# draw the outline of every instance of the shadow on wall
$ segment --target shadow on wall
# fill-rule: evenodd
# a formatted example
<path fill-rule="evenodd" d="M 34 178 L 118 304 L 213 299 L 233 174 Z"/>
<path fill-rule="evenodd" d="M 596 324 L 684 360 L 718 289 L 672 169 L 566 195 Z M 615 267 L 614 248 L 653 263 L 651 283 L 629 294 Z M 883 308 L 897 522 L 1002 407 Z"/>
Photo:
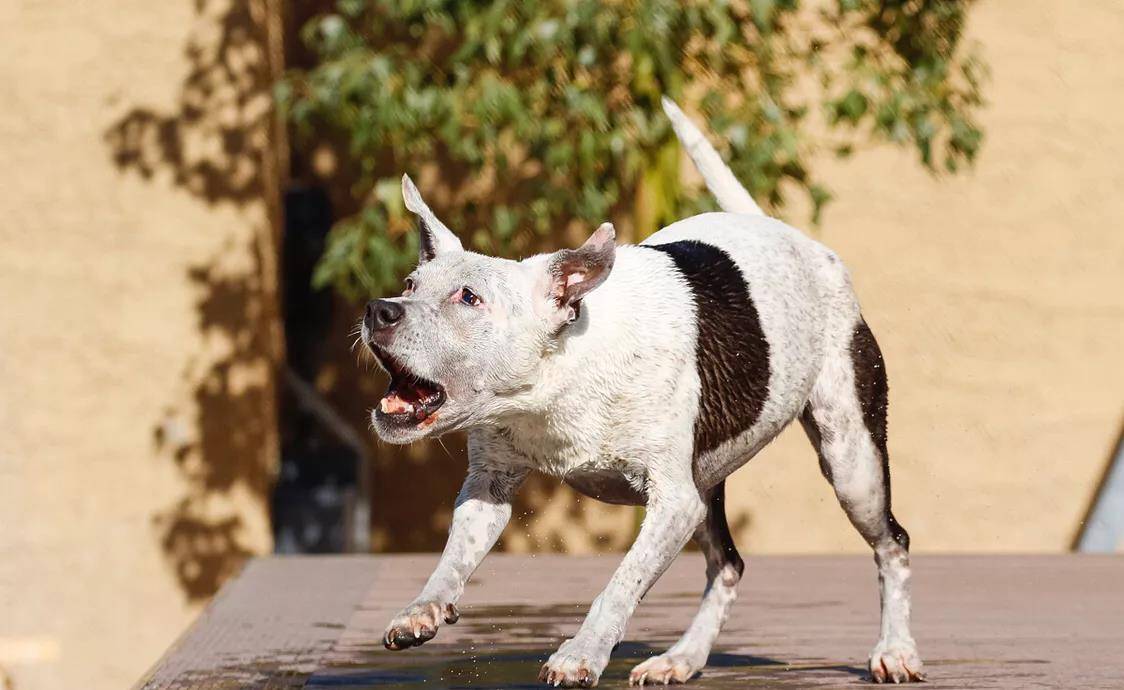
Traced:
<path fill-rule="evenodd" d="M 182 370 L 183 391 L 170 392 L 168 407 L 150 424 L 159 457 L 174 463 L 187 486 L 182 496 L 155 516 L 156 539 L 188 600 L 206 600 L 250 555 L 268 547 L 267 515 L 277 455 L 275 370 L 279 361 L 276 268 L 278 258 L 276 188 L 280 177 L 273 155 L 271 85 L 279 63 L 271 47 L 279 36 L 277 0 L 195 0 L 195 22 L 184 49 L 189 65 L 175 108 L 161 109 L 134 104 L 103 135 L 113 161 L 122 172 L 160 183 L 169 182 L 207 204 L 246 211 L 246 227 L 228 230 L 205 260 L 189 268 L 185 277 L 195 292 L 197 326 L 203 345 Z M 357 365 L 347 336 L 362 306 L 341 305 L 334 322 L 327 362 L 314 378 L 325 395 L 372 445 L 372 542 L 379 551 L 430 551 L 443 547 L 455 496 L 465 474 L 464 437 L 457 436 L 404 448 L 379 445 L 366 427 L 366 412 L 381 395 L 385 382 L 379 374 Z M 522 491 L 500 548 L 511 551 L 595 552 L 627 549 L 638 526 L 640 512 L 634 509 L 602 504 L 579 496 L 556 480 L 533 476 Z M 268 209 L 255 219 L 251 213 L 265 202 Z M 296 15 L 314 4 L 288 7 Z M 296 159 L 293 177 L 304 177 Z M 290 31 L 303 22 L 290 21 Z"/>
<path fill-rule="evenodd" d="M 427 440 L 403 447 L 379 443 L 369 427 L 369 412 L 386 390 L 386 378 L 367 357 L 358 356 L 348 336 L 361 316 L 364 304 L 333 295 L 333 315 L 326 342 L 321 343 L 314 368 L 296 367 L 307 380 L 319 383 L 319 391 L 370 446 L 371 545 L 378 552 L 425 552 L 443 549 L 455 498 L 465 476 L 467 461 L 464 434 L 451 434 L 439 440 Z M 580 496 L 555 479 L 533 475 L 519 493 L 511 525 L 505 531 L 498 549 L 517 552 L 586 552 L 623 550 L 631 543 L 638 523 L 638 512 L 631 508 L 607 505 Z M 361 174 L 346 141 L 329 131 L 317 132 L 315 145 L 296 146 L 290 151 L 292 180 L 298 185 L 325 190 L 335 218 L 347 217 L 361 210 L 362 201 L 354 196 Z M 464 163 L 441 159 L 438 151 L 432 160 L 383 160 L 363 162 L 375 168 L 374 177 L 395 177 L 407 171 L 420 180 L 430 178 L 422 192 L 439 213 L 462 197 L 463 190 L 471 188 L 471 195 L 510 194 L 511 189 L 497 189 L 496 176 L 465 169 Z M 299 37 L 300 29 L 315 15 L 334 10 L 332 0 L 314 0 L 286 5 L 285 63 L 292 68 L 310 68 L 318 60 Z M 545 237 L 527 251 L 551 251 L 563 244 L 575 245 L 585 240 L 590 228 L 583 222 L 573 224 L 574 235 Z M 299 230 L 289 217 L 287 228 Z"/>
<path fill-rule="evenodd" d="M 170 113 L 136 104 L 107 130 L 104 137 L 117 168 L 156 181 L 168 181 L 209 204 L 245 209 L 246 227 L 228 228 L 212 259 L 191 267 L 186 277 L 196 294 L 197 326 L 203 345 L 182 371 L 185 389 L 153 424 L 152 434 L 161 458 L 172 458 L 187 487 L 181 498 L 154 517 L 158 541 L 187 599 L 196 601 L 211 596 L 251 553 L 268 546 L 265 511 L 276 458 L 274 367 L 277 357 L 277 326 L 273 186 L 277 177 L 272 166 L 270 91 L 273 73 L 269 37 L 276 14 L 271 2 L 195 0 L 195 21 L 184 49 L 190 68 L 181 86 L 176 107 Z"/>

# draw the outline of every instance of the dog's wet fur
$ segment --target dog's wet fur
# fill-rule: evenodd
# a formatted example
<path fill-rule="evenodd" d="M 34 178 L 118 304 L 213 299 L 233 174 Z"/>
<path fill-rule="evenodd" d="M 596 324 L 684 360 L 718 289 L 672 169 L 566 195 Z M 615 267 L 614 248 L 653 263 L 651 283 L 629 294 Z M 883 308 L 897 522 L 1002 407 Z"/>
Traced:
<path fill-rule="evenodd" d="M 708 582 L 697 617 L 672 649 L 635 667 L 629 681 L 636 684 L 686 682 L 702 668 L 730 609 L 743 568 L 724 515 L 724 480 L 799 417 L 847 516 L 875 553 L 881 591 L 881 633 L 868 664 L 874 682 L 923 680 L 922 665 L 910 629 L 908 536 L 891 513 L 886 424 L 888 386 L 882 353 L 861 314 L 847 271 L 834 252 L 780 221 L 766 217 L 694 125 L 673 103 L 665 100 L 665 112 L 724 212 L 703 214 L 674 223 L 635 246 L 617 246 L 612 225 L 603 223 L 581 247 L 515 261 L 466 252 L 457 238 L 431 211 L 407 176 L 402 179 L 406 206 L 419 217 L 419 262 L 400 297 L 371 301 L 364 319 L 362 336 L 393 382 L 371 418 L 381 439 L 399 444 L 460 429 L 469 432 L 469 472 L 456 504 L 447 547 L 422 593 L 389 624 L 384 642 L 392 650 L 422 644 L 458 617 L 455 606 L 468 579 L 510 520 L 512 498 L 529 471 L 545 472 L 602 501 L 647 506 L 639 536 L 573 638 L 566 640 L 541 669 L 540 680 L 554 686 L 595 686 L 637 603 L 693 535 L 706 557 Z"/>

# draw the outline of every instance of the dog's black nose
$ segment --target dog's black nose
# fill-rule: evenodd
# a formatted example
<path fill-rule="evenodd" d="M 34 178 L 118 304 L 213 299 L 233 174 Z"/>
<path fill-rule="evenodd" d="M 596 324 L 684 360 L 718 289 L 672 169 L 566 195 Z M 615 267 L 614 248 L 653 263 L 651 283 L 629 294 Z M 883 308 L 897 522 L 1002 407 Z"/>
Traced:
<path fill-rule="evenodd" d="M 369 302 L 366 307 L 365 320 L 368 329 L 373 332 L 391 328 L 400 321 L 404 315 L 404 308 L 398 303 L 383 299 L 376 299 Z"/>

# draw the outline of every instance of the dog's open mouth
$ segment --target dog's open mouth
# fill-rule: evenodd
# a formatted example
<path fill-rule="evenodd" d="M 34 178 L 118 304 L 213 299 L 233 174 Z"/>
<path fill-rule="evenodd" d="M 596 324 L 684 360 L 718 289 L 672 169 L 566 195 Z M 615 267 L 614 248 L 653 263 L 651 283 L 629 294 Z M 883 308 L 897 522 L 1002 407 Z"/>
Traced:
<path fill-rule="evenodd" d="M 416 375 L 396 358 L 380 347 L 372 345 L 372 350 L 390 376 L 390 382 L 387 392 L 380 401 L 377 413 L 386 420 L 395 425 L 410 426 L 422 424 L 433 415 L 446 401 L 445 388 L 439 384 Z"/>

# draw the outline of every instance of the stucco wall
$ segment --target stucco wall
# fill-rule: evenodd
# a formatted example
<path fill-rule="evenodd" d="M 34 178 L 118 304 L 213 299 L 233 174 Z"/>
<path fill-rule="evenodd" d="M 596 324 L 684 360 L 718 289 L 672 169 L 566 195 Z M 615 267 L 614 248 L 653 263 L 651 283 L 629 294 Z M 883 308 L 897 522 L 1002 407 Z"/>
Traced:
<path fill-rule="evenodd" d="M 950 178 L 930 178 L 906 152 L 881 148 L 842 162 L 827 161 L 821 169 L 836 196 L 818 236 L 839 252 L 851 270 L 866 317 L 884 349 L 890 378 L 890 435 L 895 513 L 913 536 L 914 549 L 928 551 L 1059 551 L 1069 549 L 1124 422 L 1124 238 L 1120 225 L 1124 210 L 1124 132 L 1118 115 L 1124 86 L 1124 65 L 1113 59 L 1124 31 L 1124 5 L 1106 0 L 1076 3 L 1008 0 L 982 2 L 970 12 L 969 38 L 979 41 L 992 70 L 983 120 L 987 137 L 975 171 Z M 737 474 L 729 488 L 729 503 L 751 518 L 738 540 L 754 551 L 860 551 L 866 548 L 843 517 L 798 427 Z"/>
<path fill-rule="evenodd" d="M 275 457 L 272 366 L 275 351 L 274 244 L 268 199 L 272 187 L 263 88 L 269 72 L 264 5 L 116 0 L 94 3 L 14 0 L 0 4 L 0 297 L 0 661 L 18 690 L 60 688 L 118 689 L 130 686 L 185 626 L 217 583 L 250 553 L 268 551 L 267 488 Z"/>
<path fill-rule="evenodd" d="M 272 207 L 275 181 L 264 87 L 275 62 L 268 3 L 181 2 L 17 0 L 0 5 L 0 273 L 0 658 L 18 688 L 125 688 L 154 660 L 243 555 L 269 549 L 266 496 L 275 454 L 272 364 L 277 358 Z M 848 261 L 869 320 L 886 353 L 891 381 L 890 439 L 896 512 L 921 551 L 1060 551 L 1069 545 L 1123 421 L 1124 237 L 1121 231 L 1124 143 L 1118 113 L 1124 67 L 1113 59 L 1124 31 L 1124 7 L 1109 1 L 992 0 L 975 6 L 969 27 L 992 67 L 984 149 L 975 171 L 953 178 L 930 178 L 906 153 L 882 147 L 843 162 L 825 161 L 821 170 L 836 197 L 818 234 Z M 738 542 L 747 551 L 861 551 L 865 548 L 840 512 L 800 431 L 794 428 L 734 477 L 727 491 Z M 607 506 L 577 513 L 542 481 L 524 502 L 536 514 L 507 532 L 508 548 L 594 550 L 625 545 L 636 515 Z M 460 469 L 425 467 L 424 474 Z"/>
<path fill-rule="evenodd" d="M 843 161 L 820 160 L 816 171 L 836 196 L 813 235 L 838 251 L 850 269 L 867 318 L 885 353 L 890 381 L 889 434 L 895 511 L 919 551 L 1057 552 L 1070 549 L 1124 423 L 1124 238 L 1120 223 L 1124 212 L 1124 132 L 1119 117 L 1124 65 L 1113 59 L 1124 31 L 1124 5 L 1104 0 L 1068 4 L 1055 0 L 985 0 L 971 9 L 967 40 L 978 42 L 992 71 L 982 118 L 987 137 L 974 170 L 953 177 L 928 175 L 909 151 L 882 145 Z M 727 507 L 738 544 L 749 552 L 865 552 L 867 548 L 841 512 L 799 424 L 794 426 L 727 482 Z M 626 548 L 637 525 L 635 513 L 578 499 L 552 482 L 538 482 L 523 503 L 529 511 L 502 540 L 513 551 L 554 550 L 581 552 Z M 801 225 L 807 216 L 793 210 L 792 220 Z"/>

